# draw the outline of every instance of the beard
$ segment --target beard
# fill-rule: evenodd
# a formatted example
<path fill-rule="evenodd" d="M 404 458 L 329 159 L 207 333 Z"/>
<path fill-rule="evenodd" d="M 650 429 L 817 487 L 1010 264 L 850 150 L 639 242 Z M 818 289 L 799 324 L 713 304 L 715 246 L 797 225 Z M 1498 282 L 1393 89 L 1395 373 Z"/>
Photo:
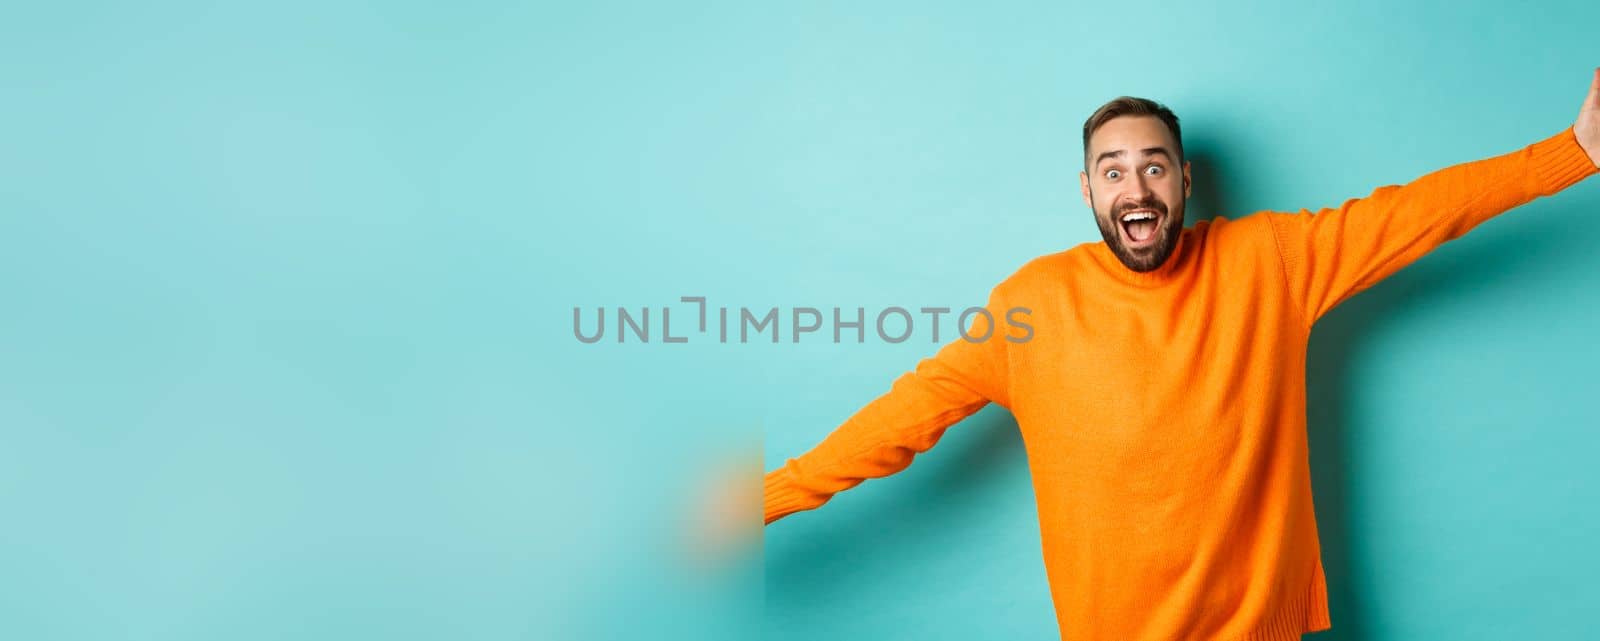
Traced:
<path fill-rule="evenodd" d="M 1180 201 L 1175 210 L 1170 211 L 1165 203 L 1153 195 L 1137 202 L 1124 202 L 1116 206 L 1105 216 L 1095 215 L 1096 222 L 1107 245 L 1122 263 L 1134 272 L 1148 272 L 1156 269 L 1166 262 L 1173 252 L 1182 229 L 1184 216 L 1184 203 Z M 1158 212 L 1161 216 L 1160 228 L 1155 231 L 1156 237 L 1153 244 L 1139 248 L 1130 247 L 1124 240 L 1120 219 L 1125 213 L 1140 209 L 1148 209 Z"/>

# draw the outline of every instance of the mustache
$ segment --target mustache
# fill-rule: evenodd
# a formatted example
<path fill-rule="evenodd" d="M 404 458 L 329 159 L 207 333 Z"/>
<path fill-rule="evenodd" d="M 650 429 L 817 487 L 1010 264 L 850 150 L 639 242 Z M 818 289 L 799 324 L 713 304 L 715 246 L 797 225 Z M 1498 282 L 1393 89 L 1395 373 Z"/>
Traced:
<path fill-rule="evenodd" d="M 1115 216 L 1120 219 L 1121 215 L 1134 210 L 1145 209 L 1153 210 L 1158 212 L 1163 216 L 1168 214 L 1167 205 L 1152 195 L 1136 202 L 1125 202 L 1118 206 Z"/>

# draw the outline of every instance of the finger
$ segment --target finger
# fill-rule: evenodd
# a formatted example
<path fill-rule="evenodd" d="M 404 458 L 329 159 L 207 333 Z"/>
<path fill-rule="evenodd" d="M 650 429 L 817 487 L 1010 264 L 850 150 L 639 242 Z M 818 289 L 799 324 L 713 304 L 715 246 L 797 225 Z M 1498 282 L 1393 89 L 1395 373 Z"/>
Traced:
<path fill-rule="evenodd" d="M 1600 68 L 1596 68 L 1593 77 L 1587 101 L 1587 105 L 1592 108 L 1600 109 Z"/>

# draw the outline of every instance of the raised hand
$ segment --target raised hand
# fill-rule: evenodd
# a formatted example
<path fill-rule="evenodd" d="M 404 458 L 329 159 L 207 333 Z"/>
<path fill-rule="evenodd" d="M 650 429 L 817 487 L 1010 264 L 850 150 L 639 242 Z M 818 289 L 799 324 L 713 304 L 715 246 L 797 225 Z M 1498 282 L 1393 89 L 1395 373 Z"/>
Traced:
<path fill-rule="evenodd" d="M 1596 68 L 1589 92 L 1581 108 L 1573 128 L 1576 139 L 1597 167 L 1600 167 L 1600 68 Z"/>

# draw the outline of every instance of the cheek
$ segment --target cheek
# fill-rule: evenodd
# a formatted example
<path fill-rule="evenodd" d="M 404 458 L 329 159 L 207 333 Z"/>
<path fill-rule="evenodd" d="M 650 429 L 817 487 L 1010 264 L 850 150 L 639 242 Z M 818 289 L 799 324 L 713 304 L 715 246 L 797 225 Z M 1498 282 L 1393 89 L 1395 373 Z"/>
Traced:
<path fill-rule="evenodd" d="M 1117 203 L 1122 196 L 1119 188 L 1115 186 L 1103 186 L 1105 185 L 1094 188 L 1091 194 L 1093 202 L 1093 206 L 1098 210 L 1107 209 L 1110 203 Z"/>
<path fill-rule="evenodd" d="M 1184 188 L 1181 178 L 1176 180 L 1168 181 L 1168 184 L 1164 186 L 1163 195 L 1169 205 L 1182 202 L 1185 199 Z"/>

